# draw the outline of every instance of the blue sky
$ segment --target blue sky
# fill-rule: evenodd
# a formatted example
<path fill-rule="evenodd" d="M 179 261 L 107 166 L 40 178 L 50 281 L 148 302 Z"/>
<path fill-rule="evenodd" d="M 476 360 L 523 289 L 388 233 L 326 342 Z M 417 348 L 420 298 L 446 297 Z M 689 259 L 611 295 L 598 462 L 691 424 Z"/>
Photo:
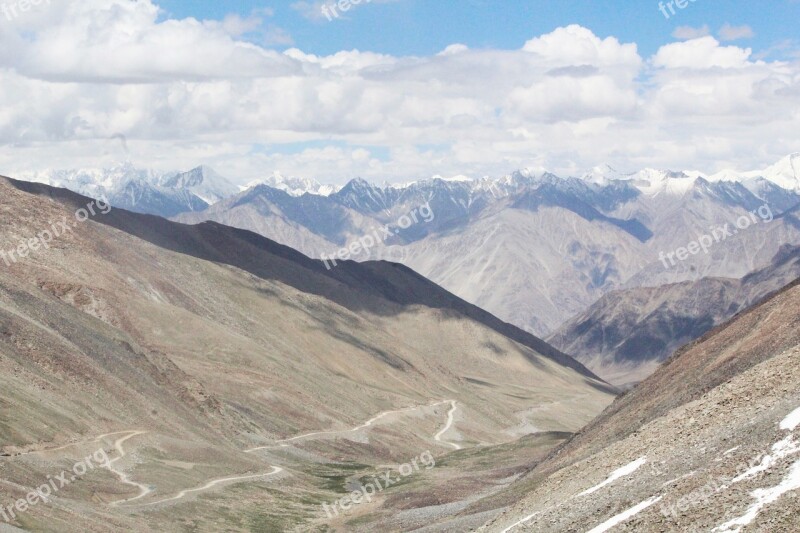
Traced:
<path fill-rule="evenodd" d="M 430 55 L 454 43 L 462 43 L 474 48 L 517 49 L 531 38 L 548 32 L 560 26 L 577 23 L 592 30 L 599 36 L 615 36 L 624 42 L 636 42 L 642 56 L 650 56 L 662 45 L 674 40 L 672 33 L 680 26 L 700 27 L 707 25 L 713 35 L 724 25 L 751 27 L 756 36 L 741 42 L 753 47 L 756 53 L 767 52 L 770 58 L 782 58 L 786 42 L 799 39 L 797 24 L 800 19 L 800 2 L 789 0 L 750 1 L 740 0 L 697 0 L 667 19 L 661 12 L 657 0 L 600 1 L 596 0 L 398 0 L 386 3 L 362 4 L 351 8 L 346 17 L 330 22 L 326 19 L 311 21 L 301 15 L 294 0 L 280 2 L 197 0 L 160 0 L 160 4 L 171 17 L 222 18 L 232 12 L 246 17 L 256 10 L 270 9 L 273 13 L 268 22 L 287 31 L 295 46 L 309 53 L 324 54 L 353 49 L 399 55 Z M 272 44 L 279 49 L 288 45 Z"/>

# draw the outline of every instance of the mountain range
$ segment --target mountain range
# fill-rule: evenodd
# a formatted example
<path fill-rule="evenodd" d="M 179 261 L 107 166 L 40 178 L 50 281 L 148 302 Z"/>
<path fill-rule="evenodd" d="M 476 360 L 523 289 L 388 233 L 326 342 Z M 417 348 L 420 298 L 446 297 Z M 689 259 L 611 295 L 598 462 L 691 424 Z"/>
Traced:
<path fill-rule="evenodd" d="M 535 335 L 550 336 L 612 291 L 655 287 L 710 278 L 739 278 L 767 266 L 784 245 L 800 245 L 800 220 L 794 208 L 800 201 L 800 154 L 794 154 L 761 171 L 741 173 L 726 171 L 709 176 L 696 171 L 675 172 L 646 169 L 629 175 L 602 164 L 579 177 L 559 177 L 547 171 L 524 169 L 499 178 L 434 178 L 401 185 L 375 185 L 358 178 L 341 187 L 324 187 L 312 179 L 286 178 L 276 173 L 239 191 L 227 180 L 205 167 L 167 178 L 129 168 L 98 173 L 54 173 L 21 178 L 63 186 L 89 195 L 103 190 L 113 205 L 193 224 L 210 221 L 253 231 L 314 258 L 337 257 L 359 261 L 382 259 L 402 263 L 466 300 Z M 728 232 L 703 251 L 676 261 L 676 253 L 704 236 L 721 235 L 724 228 Z M 424 207 L 432 216 L 411 221 L 408 215 Z M 661 354 L 648 354 L 643 360 L 656 360 Z M 119 177 L 127 172 L 133 176 L 129 181 Z M 748 224 L 740 230 L 735 225 L 743 220 Z"/>

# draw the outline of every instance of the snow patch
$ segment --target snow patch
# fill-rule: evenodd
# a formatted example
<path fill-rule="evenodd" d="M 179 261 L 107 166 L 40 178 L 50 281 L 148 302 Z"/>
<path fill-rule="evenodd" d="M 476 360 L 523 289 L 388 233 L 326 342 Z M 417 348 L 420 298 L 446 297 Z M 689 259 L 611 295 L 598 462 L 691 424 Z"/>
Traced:
<path fill-rule="evenodd" d="M 739 446 L 737 446 L 728 450 L 723 453 L 723 456 L 726 456 L 736 451 L 741 447 Z"/>
<path fill-rule="evenodd" d="M 784 430 L 794 431 L 800 423 L 800 408 L 797 408 L 785 418 L 784 418 L 780 424 L 780 428 Z"/>
<path fill-rule="evenodd" d="M 614 471 L 605 481 L 579 494 L 578 496 L 584 496 L 595 492 L 621 478 L 631 474 L 637 470 L 647 462 L 647 457 L 641 457 L 635 461 Z"/>
<path fill-rule="evenodd" d="M 642 511 L 653 505 L 662 499 L 662 497 L 654 497 L 639 504 L 615 516 L 586 533 L 603 533 L 620 524 L 628 520 Z"/>
<path fill-rule="evenodd" d="M 525 523 L 529 521 L 535 517 L 540 514 L 540 512 L 536 512 L 504 529 L 501 533 L 507 533 L 509 532 L 516 527 Z"/>
<path fill-rule="evenodd" d="M 800 489 L 800 461 L 796 461 L 792 466 L 789 472 L 780 484 L 774 487 L 762 489 L 757 489 L 750 494 L 757 500 L 748 510 L 745 514 L 721 525 L 713 529 L 712 532 L 727 533 L 739 533 L 743 527 L 751 523 L 760 513 L 765 507 L 773 503 L 786 493 L 795 490 Z"/>
<path fill-rule="evenodd" d="M 697 471 L 693 471 L 689 473 L 669 481 L 665 482 L 661 487 L 665 487 L 673 484 L 679 481 L 695 475 Z"/>
<path fill-rule="evenodd" d="M 763 457 L 761 463 L 749 469 L 732 480 L 732 483 L 737 483 L 741 481 L 752 477 L 771 468 L 781 459 L 795 453 L 800 452 L 800 447 L 791 435 L 774 444 L 772 448 L 772 453 Z"/>

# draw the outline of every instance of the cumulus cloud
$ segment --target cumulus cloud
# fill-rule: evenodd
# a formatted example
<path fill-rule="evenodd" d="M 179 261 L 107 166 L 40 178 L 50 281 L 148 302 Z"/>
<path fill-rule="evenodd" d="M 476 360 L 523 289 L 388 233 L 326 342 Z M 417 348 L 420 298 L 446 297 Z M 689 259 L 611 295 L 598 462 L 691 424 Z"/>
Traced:
<path fill-rule="evenodd" d="M 666 68 L 686 68 L 702 70 L 714 67 L 729 68 L 740 68 L 746 65 L 752 53 L 752 49 L 743 49 L 733 46 L 722 47 L 718 41 L 712 37 L 704 37 L 680 43 L 669 44 L 659 49 L 654 59 L 655 65 Z"/>
<path fill-rule="evenodd" d="M 429 56 L 402 57 L 350 49 L 322 57 L 295 47 L 280 53 L 242 37 L 270 31 L 270 12 L 255 12 L 248 17 L 229 16 L 217 21 L 168 18 L 152 0 L 84 0 L 80 2 L 53 0 L 52 7 L 9 22 L 0 21 L 0 173 L 51 167 L 98 166 L 120 158 L 165 170 L 207 163 L 242 183 L 275 171 L 339 182 L 357 175 L 377 180 L 407 179 L 434 174 L 497 174 L 524 166 L 547 166 L 556 171 L 588 167 L 605 160 L 624 170 L 650 166 L 697 168 L 755 167 L 793 151 L 800 145 L 800 64 L 754 59 L 751 49 L 723 44 L 709 35 L 664 45 L 651 57 L 641 57 L 637 46 L 574 24 L 533 37 L 518 50 L 473 49 L 457 43 Z M 274 41 L 290 42 L 290 35 L 276 35 Z"/>
<path fill-rule="evenodd" d="M 10 67 L 25 77 L 64 82 L 133 83 L 151 83 L 180 79 L 204 80 L 289 75 L 298 67 L 281 54 L 235 39 L 236 35 L 253 29 L 253 21 L 229 17 L 221 22 L 189 19 L 158 22 L 159 8 L 149 0 L 134 2 L 118 0 L 83 0 L 79 2 L 54 0 L 51 9 L 40 11 L 40 16 L 5 22 L 12 32 L 4 28 L 2 42 L 5 52 L 0 59 L 0 66 Z"/>
<path fill-rule="evenodd" d="M 540 56 L 545 62 L 555 65 L 579 65 L 586 64 L 606 67 L 625 66 L 631 68 L 638 68 L 641 63 L 636 44 L 621 44 L 614 36 L 601 39 L 588 29 L 577 25 L 571 25 L 567 27 L 557 29 L 551 33 L 530 40 L 524 45 L 523 50 Z"/>

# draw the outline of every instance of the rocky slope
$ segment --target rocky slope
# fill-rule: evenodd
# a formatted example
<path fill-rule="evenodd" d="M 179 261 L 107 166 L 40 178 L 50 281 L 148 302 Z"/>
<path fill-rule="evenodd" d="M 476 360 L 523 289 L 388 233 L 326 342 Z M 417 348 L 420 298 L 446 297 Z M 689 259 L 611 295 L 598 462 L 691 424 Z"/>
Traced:
<path fill-rule="evenodd" d="M 392 264 L 344 262 L 329 272 L 321 263 L 253 233 L 210 223 L 191 227 L 117 209 L 106 212 L 89 199 L 61 189 L 4 179 L 0 181 L 0 250 L 25 250 L 0 268 L 0 504 L 12 505 L 31 490 L 100 448 L 114 462 L 86 473 L 52 498 L 17 513 L 10 523 L 27 530 L 92 531 L 324 531 L 328 526 L 321 505 L 343 497 L 360 477 L 417 458 L 428 450 L 438 462 L 435 479 L 417 478 L 428 487 L 409 504 L 403 483 L 379 496 L 389 509 L 423 509 L 433 504 L 434 490 L 458 479 L 464 494 L 482 493 L 494 487 L 499 471 L 477 466 L 497 452 L 499 468 L 517 472 L 589 421 L 610 402 L 616 392 L 575 361 L 536 338 L 451 295 L 407 268 Z M 93 204 L 96 214 L 79 223 L 75 214 Z M 474 475 L 464 479 L 465 462 L 476 466 Z M 57 228 L 57 237 L 46 240 L 43 231 Z M 518 441 L 529 433 L 541 433 L 539 438 Z M 450 463 L 449 456 L 463 453 L 467 455 Z"/>
<path fill-rule="evenodd" d="M 607 294 L 587 310 L 569 321 L 547 339 L 551 344 L 572 355 L 609 381 L 621 386 L 644 378 L 681 346 L 699 337 L 716 326 L 800 277 L 800 248 L 787 246 L 782 249 L 769 266 L 748 275 L 741 279 L 705 278 L 698 281 L 617 291 Z"/>
<path fill-rule="evenodd" d="M 656 532 L 677 531 L 747 532 L 751 531 L 796 532 L 800 507 L 796 497 L 800 484 L 800 281 L 795 283 L 683 349 L 635 389 L 618 399 L 598 418 L 544 460 L 535 462 L 526 476 L 501 495 L 463 512 L 477 513 L 518 500 L 481 530 L 494 532 L 619 531 Z"/>

